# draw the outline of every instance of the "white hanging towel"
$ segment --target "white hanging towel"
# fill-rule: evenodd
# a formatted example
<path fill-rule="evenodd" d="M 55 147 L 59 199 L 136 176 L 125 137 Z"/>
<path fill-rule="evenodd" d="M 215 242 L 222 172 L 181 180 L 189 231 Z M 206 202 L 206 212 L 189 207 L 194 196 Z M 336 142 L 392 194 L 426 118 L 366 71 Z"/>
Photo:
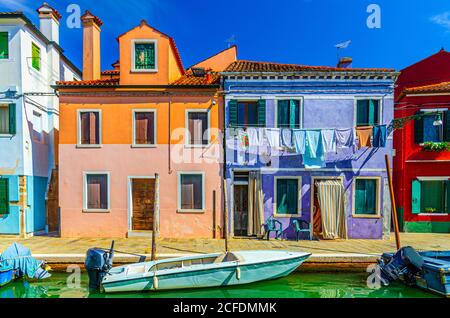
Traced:
<path fill-rule="evenodd" d="M 324 150 L 325 153 L 336 153 L 336 137 L 335 130 L 333 129 L 324 129 L 326 130 L 322 130 L 322 135 L 321 133 Z"/>
<path fill-rule="evenodd" d="M 349 128 L 347 129 L 336 129 L 335 132 L 336 140 L 336 144 L 337 148 L 354 148 L 355 144 L 355 135 L 354 130 L 353 128 Z"/>
<path fill-rule="evenodd" d="M 260 130 L 257 128 L 251 127 L 247 128 L 247 129 L 249 144 L 250 147 L 257 147 L 261 146 L 262 140 L 262 136 L 260 136 Z"/>
<path fill-rule="evenodd" d="M 288 149 L 292 149 L 293 148 L 293 144 L 292 131 L 291 129 L 286 128 L 281 130 L 281 134 L 282 146 Z"/>
<path fill-rule="evenodd" d="M 274 149 L 279 149 L 280 147 L 280 129 L 274 128 L 270 128 L 272 129 L 266 129 L 265 134 L 266 132 L 266 137 L 268 141 L 270 147 Z"/>
<path fill-rule="evenodd" d="M 294 130 L 293 133 L 293 142 L 295 146 L 296 150 L 297 153 L 303 155 L 305 154 L 306 146 L 306 132 L 303 130 Z"/>

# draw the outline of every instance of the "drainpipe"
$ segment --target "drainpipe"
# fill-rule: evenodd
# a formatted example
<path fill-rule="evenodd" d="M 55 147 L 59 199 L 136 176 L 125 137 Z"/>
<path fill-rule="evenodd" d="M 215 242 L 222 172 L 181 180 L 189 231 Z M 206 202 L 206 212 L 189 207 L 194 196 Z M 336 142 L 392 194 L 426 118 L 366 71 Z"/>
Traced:
<path fill-rule="evenodd" d="M 169 116 L 168 125 L 168 166 L 168 173 L 171 174 L 172 174 L 171 156 L 171 109 L 172 99 L 171 95 L 169 95 L 168 112 L 168 118 Z"/>

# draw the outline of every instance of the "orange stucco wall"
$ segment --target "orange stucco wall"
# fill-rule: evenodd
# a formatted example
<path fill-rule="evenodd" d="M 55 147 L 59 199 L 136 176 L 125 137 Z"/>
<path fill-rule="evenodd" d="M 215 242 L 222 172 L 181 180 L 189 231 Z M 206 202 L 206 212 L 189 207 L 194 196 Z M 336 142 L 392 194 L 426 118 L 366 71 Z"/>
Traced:
<path fill-rule="evenodd" d="M 236 45 L 222 51 L 211 57 L 197 64 L 192 67 L 200 67 L 218 72 L 224 71 L 231 63 L 237 61 L 237 49 Z"/>
<path fill-rule="evenodd" d="M 129 232 L 130 205 L 129 186 L 129 177 L 138 177 L 160 175 L 160 233 L 162 237 L 213 237 L 213 191 L 216 191 L 216 224 L 222 228 L 221 208 L 222 204 L 222 162 L 221 158 L 222 146 L 216 132 L 211 135 L 212 145 L 208 148 L 193 149 L 185 147 L 183 136 L 174 136 L 180 128 L 184 132 L 187 109 L 209 109 L 211 129 L 221 128 L 223 104 L 212 90 L 208 96 L 137 97 L 127 96 L 93 97 L 83 96 L 61 96 L 60 113 L 61 127 L 59 153 L 59 178 L 61 225 L 61 237 L 126 237 Z M 177 173 L 196 171 L 205 173 L 205 210 L 200 213 L 178 213 L 178 190 Z M 111 180 L 110 189 L 111 207 L 107 213 L 83 212 L 83 172 L 109 172 Z M 100 109 L 102 125 L 102 148 L 88 149 L 77 147 L 77 113 L 78 109 Z M 153 148 L 132 148 L 132 109 L 156 109 L 157 135 L 157 146 Z M 170 126 L 169 131 L 169 101 L 171 101 Z"/>
<path fill-rule="evenodd" d="M 121 70 L 120 81 L 120 85 L 165 85 L 181 76 L 181 71 L 176 62 L 169 38 L 144 23 L 119 37 L 120 59 L 120 72 Z M 133 49 L 133 40 L 140 40 L 138 39 L 157 40 L 157 72 L 133 72 L 132 59 Z"/>

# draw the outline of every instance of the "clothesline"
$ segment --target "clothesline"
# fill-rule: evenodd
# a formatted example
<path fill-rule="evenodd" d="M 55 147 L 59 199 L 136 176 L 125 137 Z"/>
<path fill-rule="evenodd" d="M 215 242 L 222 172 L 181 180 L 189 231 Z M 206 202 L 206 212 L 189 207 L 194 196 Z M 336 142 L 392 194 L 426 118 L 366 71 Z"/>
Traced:
<path fill-rule="evenodd" d="M 268 128 L 248 127 L 245 129 L 236 129 L 238 133 L 227 136 L 227 147 L 237 144 L 236 148 L 240 154 L 255 150 L 260 148 L 264 149 L 264 155 L 272 155 L 280 150 L 291 153 L 302 155 L 303 161 L 306 167 L 317 168 L 325 167 L 325 153 L 337 153 L 337 149 L 341 149 L 345 148 L 354 150 L 366 147 L 385 148 L 388 134 L 387 125 L 379 125 L 342 129 L 337 128 L 321 129 L 301 129 L 279 128 Z"/>

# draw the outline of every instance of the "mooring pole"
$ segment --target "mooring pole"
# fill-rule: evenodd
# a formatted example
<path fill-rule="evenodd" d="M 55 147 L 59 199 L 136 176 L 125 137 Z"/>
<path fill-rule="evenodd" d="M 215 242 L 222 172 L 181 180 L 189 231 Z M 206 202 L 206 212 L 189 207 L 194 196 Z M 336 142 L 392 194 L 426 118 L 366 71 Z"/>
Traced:
<path fill-rule="evenodd" d="M 157 232 L 159 231 L 158 227 L 159 211 L 159 174 L 155 174 L 155 180 L 154 201 L 153 221 L 152 240 L 152 246 L 151 259 L 152 261 L 156 260 L 156 252 L 157 246 L 156 242 L 157 236 Z"/>
<path fill-rule="evenodd" d="M 224 180 L 224 224 L 224 231 L 225 247 L 225 251 L 228 252 L 229 252 L 228 232 L 228 202 L 227 187 L 227 183 L 225 178 Z"/>
<path fill-rule="evenodd" d="M 397 250 L 401 249 L 401 244 L 399 230 L 398 220 L 396 206 L 395 198 L 392 179 L 390 164 L 389 156 L 385 154 L 385 158 L 387 173 L 389 184 L 391 202 L 392 208 L 392 212 L 394 225 L 396 242 Z"/>

